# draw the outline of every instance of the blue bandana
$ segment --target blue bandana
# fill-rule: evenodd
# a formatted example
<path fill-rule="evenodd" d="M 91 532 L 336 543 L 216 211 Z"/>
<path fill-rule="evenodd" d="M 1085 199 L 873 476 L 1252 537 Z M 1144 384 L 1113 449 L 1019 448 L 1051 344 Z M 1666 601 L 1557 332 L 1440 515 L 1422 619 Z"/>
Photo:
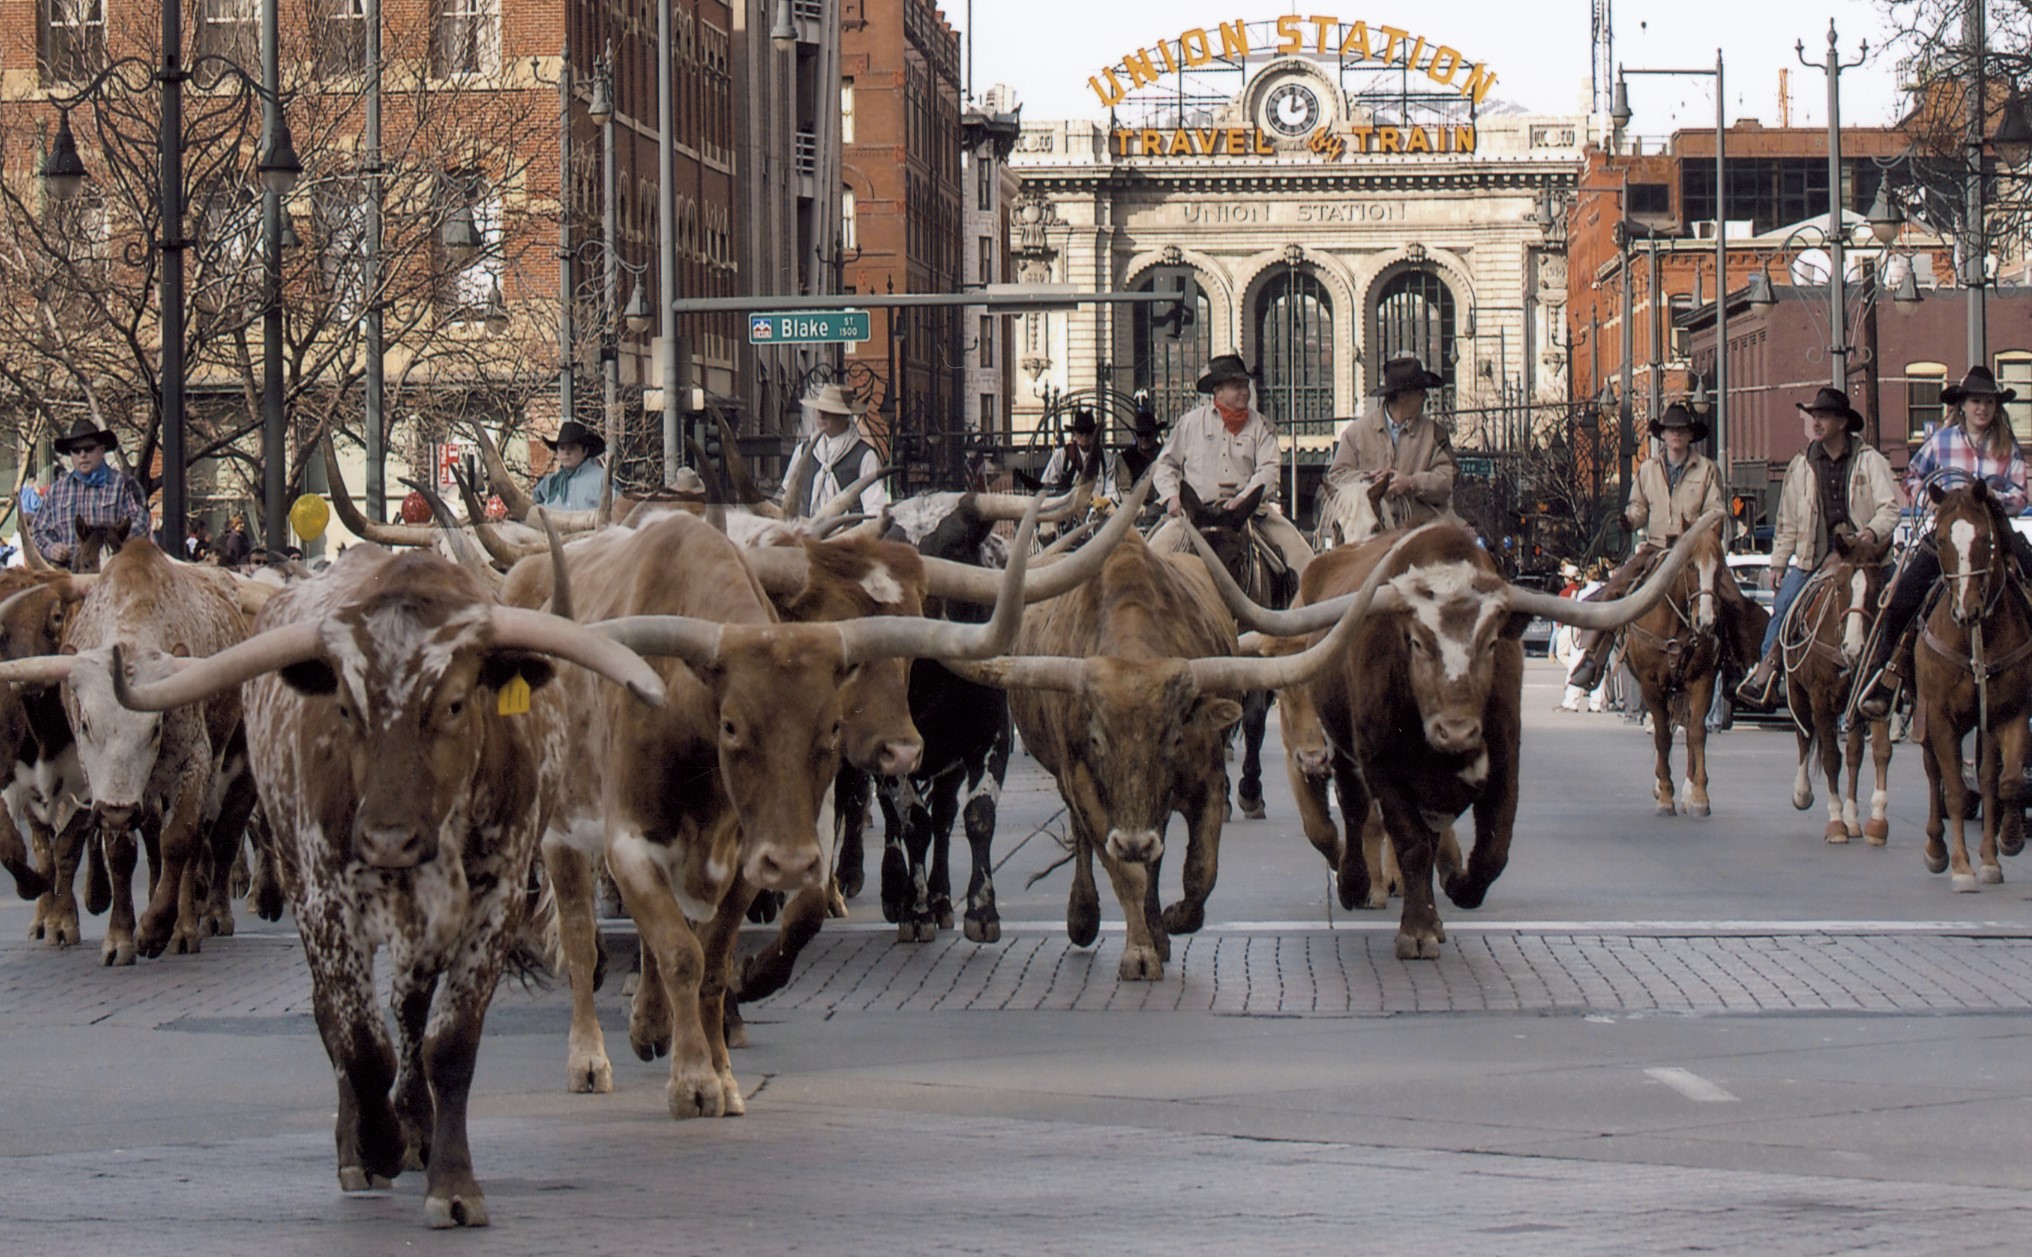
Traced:
<path fill-rule="evenodd" d="M 82 485 L 93 488 L 102 488 L 112 484 L 116 474 L 111 462 L 102 462 L 92 473 L 83 473 L 73 470 L 70 474 L 75 481 Z"/>

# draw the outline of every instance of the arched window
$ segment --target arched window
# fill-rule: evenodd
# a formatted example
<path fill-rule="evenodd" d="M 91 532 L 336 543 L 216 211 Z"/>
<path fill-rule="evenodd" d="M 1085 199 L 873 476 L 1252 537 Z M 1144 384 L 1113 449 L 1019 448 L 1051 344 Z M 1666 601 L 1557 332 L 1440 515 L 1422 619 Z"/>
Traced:
<path fill-rule="evenodd" d="M 1333 368 L 1334 364 L 1333 310 L 1330 296 L 1319 279 L 1308 271 L 1286 268 L 1272 276 L 1260 292 L 1256 307 L 1257 346 L 1261 386 L 1258 407 L 1275 421 L 1281 431 L 1295 435 L 1304 432 L 1307 421 L 1329 422 L 1334 414 Z"/>
<path fill-rule="evenodd" d="M 1211 306 L 1203 278 L 1196 284 L 1197 294 L 1194 322 L 1177 340 L 1155 325 L 1155 306 L 1141 303 L 1133 306 L 1133 389 L 1149 391 L 1158 421 L 1166 424 L 1203 401 L 1197 392 L 1197 383 L 1211 354 Z M 1137 291 L 1151 292 L 1154 278 L 1146 275 L 1136 286 Z"/>
<path fill-rule="evenodd" d="M 1433 399 L 1431 409 L 1451 411 L 1455 384 L 1455 304 L 1452 292 L 1438 276 L 1426 270 L 1407 270 L 1388 279 L 1378 298 L 1376 334 L 1370 338 L 1377 350 L 1369 366 L 1376 372 L 1388 360 L 1408 354 L 1417 356 L 1428 370 L 1441 374 L 1445 382 L 1439 399 Z"/>

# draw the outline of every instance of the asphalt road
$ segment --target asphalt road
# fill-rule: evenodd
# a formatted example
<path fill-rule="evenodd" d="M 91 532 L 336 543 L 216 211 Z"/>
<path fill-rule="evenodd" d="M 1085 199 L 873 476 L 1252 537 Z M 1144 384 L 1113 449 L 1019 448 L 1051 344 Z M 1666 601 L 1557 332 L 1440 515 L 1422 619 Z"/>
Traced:
<path fill-rule="evenodd" d="M 65 1253 L 630 1252 L 1022 1253 L 1411 1250 L 1493 1253 L 2018 1253 L 2032 1218 L 2032 1086 L 2023 1079 L 2032 1019 L 2032 868 L 2006 860 L 2006 884 L 1959 896 L 1920 866 L 1923 778 L 1912 746 L 1894 760 L 1889 847 L 1822 843 L 1823 810 L 1793 811 L 1790 733 L 1742 728 L 1712 741 L 1712 819 L 1652 815 L 1649 736 L 1613 717 L 1558 713 L 1552 667 L 1535 661 L 1526 678 L 1525 793 L 1510 867 L 1477 913 L 1441 905 L 1451 936 L 1438 962 L 1398 962 L 1390 947 L 1395 915 L 1333 908 L 1324 865 L 1299 834 L 1273 746 L 1269 820 L 1230 825 L 1207 930 L 1178 944 L 1162 982 L 1118 983 L 1119 916 L 1103 885 L 1104 934 L 1091 950 L 1064 941 L 1065 868 L 1023 885 L 1055 861 L 1056 794 L 1023 758 L 1003 799 L 1002 943 L 896 945 L 868 893 L 814 945 L 795 984 L 749 1011 L 753 1045 L 736 1057 L 749 1115 L 733 1121 L 674 1123 L 663 1114 L 662 1067 L 628 1055 L 624 1006 L 611 987 L 600 999 L 617 1081 L 610 1097 L 563 1093 L 563 993 L 504 988 L 493 1009 L 475 1088 L 473 1149 L 495 1222 L 488 1232 L 434 1235 L 423 1229 L 419 1175 L 364 1198 L 341 1198 L 331 1169 L 331 1076 L 307 1014 L 308 983 L 291 933 L 254 921 L 197 955 L 102 970 L 91 919 L 85 947 L 60 953 L 24 941 L 26 906 L 0 906 L 0 1152 L 8 1185 L 0 1229 L 7 1252 Z"/>

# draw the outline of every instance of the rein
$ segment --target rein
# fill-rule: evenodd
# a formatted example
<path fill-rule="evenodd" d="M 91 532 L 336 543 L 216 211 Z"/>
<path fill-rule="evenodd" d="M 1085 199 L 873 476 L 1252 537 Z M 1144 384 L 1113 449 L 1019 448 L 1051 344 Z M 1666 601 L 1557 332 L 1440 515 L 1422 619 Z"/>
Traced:
<path fill-rule="evenodd" d="M 1991 679 L 2032 656 L 2032 603 L 2019 583 L 2010 578 L 2008 563 L 2004 560 L 2004 540 L 1998 536 L 1991 519 L 1992 561 L 1977 569 L 1943 578 L 1956 580 L 1985 579 L 1985 595 L 1979 615 L 1967 629 L 1968 645 L 1966 652 L 1955 649 L 1935 629 L 1930 616 L 1920 636 L 1925 645 L 1944 661 L 1967 668 L 1974 681 L 1977 695 L 1977 733 L 1978 763 L 1982 753 L 1982 741 L 1989 726 L 1989 684 Z M 2015 604 L 2028 632 L 2024 641 L 1994 661 L 1988 658 L 1983 628 L 2000 609 L 2006 589 L 2016 593 Z M 1953 619 L 1950 601 L 1950 624 Z"/>

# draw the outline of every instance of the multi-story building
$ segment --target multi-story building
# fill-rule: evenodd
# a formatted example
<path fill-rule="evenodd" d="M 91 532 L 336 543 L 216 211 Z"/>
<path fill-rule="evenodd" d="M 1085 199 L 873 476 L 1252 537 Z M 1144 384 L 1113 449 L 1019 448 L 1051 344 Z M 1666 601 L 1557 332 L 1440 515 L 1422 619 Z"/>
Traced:
<path fill-rule="evenodd" d="M 978 289 L 1011 281 L 1011 212 L 1021 183 L 1008 162 L 1020 132 L 1020 108 L 1013 89 L 998 84 L 983 94 L 980 105 L 967 110 L 962 120 L 966 196 L 962 252 L 966 288 Z M 1012 317 L 968 306 L 962 312 L 964 383 L 961 393 L 967 429 L 988 444 L 1006 443 L 1010 419 L 1008 401 L 1013 395 L 1015 364 L 1011 351 Z"/>
<path fill-rule="evenodd" d="M 841 0 L 841 109 L 846 289 L 866 293 L 957 293 L 963 280 L 960 67 L 960 39 L 933 0 Z M 964 454 L 965 433 L 960 426 L 964 339 L 959 307 L 890 309 L 873 316 L 873 339 L 852 348 L 847 358 L 851 379 L 874 382 L 866 390 L 879 405 L 866 427 L 904 469 L 904 479 L 952 483 Z"/>

